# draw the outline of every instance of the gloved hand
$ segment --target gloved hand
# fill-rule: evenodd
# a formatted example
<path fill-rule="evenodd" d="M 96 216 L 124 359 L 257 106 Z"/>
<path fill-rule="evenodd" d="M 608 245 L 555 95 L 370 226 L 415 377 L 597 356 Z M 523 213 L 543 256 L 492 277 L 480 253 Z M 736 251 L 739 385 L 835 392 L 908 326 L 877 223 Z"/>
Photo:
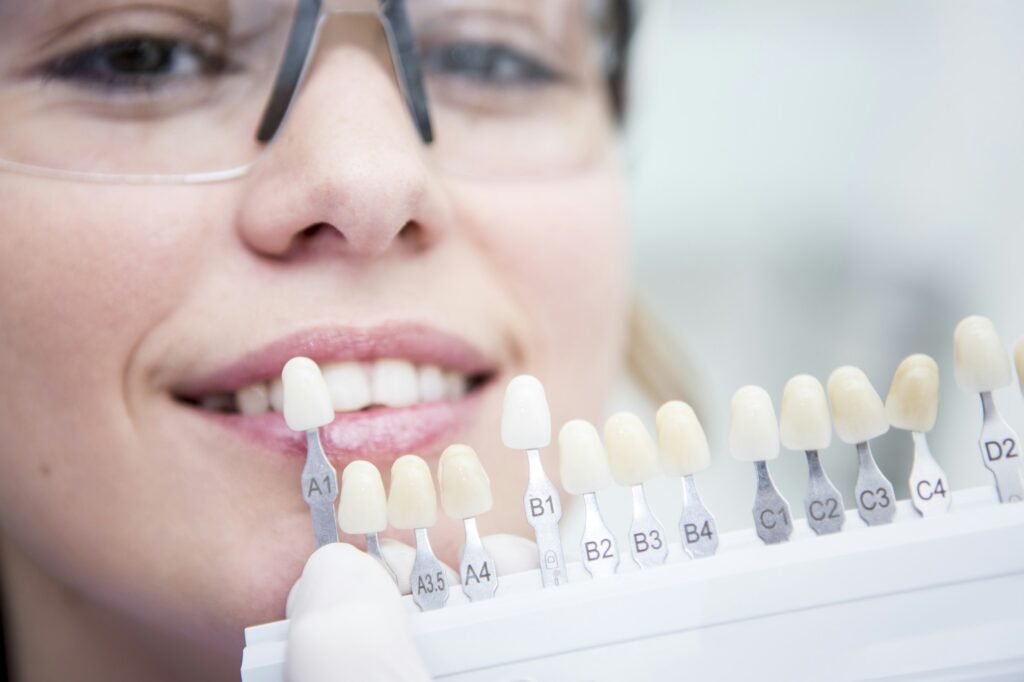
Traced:
<path fill-rule="evenodd" d="M 290 623 L 284 678 L 290 682 L 335 682 L 339 680 L 421 682 L 431 679 L 409 631 L 404 607 L 395 584 L 377 560 L 348 544 L 336 543 L 321 548 L 312 554 L 288 597 L 287 612 Z M 536 546 L 530 540 L 510 535 L 494 535 L 483 538 L 484 545 L 493 557 L 499 576 L 537 568 Z M 408 579 L 415 555 L 415 549 L 396 541 L 384 540 L 382 548 L 404 591 L 408 592 Z M 459 589 L 457 575 L 449 569 L 453 589 Z"/>

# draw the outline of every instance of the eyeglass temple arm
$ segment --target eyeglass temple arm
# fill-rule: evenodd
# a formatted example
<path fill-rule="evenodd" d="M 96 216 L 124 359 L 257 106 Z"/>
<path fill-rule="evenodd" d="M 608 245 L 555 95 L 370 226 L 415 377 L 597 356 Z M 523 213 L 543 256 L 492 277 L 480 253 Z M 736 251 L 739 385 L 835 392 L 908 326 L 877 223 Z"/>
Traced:
<path fill-rule="evenodd" d="M 275 80 L 274 86 L 260 122 L 256 135 L 257 141 L 265 143 L 272 139 L 282 124 L 302 78 L 316 32 L 323 0 L 299 0 L 291 28 L 283 59 Z M 403 0 L 379 0 L 392 57 L 396 63 L 398 80 L 405 101 L 422 141 L 429 144 L 434 139 L 419 59 L 415 49 L 415 43 Z"/>

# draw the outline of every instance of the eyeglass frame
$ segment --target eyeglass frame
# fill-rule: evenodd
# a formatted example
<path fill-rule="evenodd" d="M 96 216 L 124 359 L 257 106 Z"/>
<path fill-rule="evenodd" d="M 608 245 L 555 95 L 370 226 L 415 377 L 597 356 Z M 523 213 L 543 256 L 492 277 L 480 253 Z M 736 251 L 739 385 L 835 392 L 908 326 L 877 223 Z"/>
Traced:
<path fill-rule="evenodd" d="M 324 16 L 322 0 L 298 0 L 281 64 L 255 134 L 256 140 L 262 144 L 270 144 L 283 125 L 299 90 L 312 57 L 319 27 Z M 400 91 L 421 141 L 428 146 L 434 142 L 434 136 L 422 70 L 404 0 L 377 0 L 378 8 L 376 14 L 384 30 Z M 190 173 L 154 174 L 113 173 L 65 170 L 32 165 L 0 158 L 0 168 L 22 174 L 56 179 L 131 184 L 203 184 L 232 180 L 246 175 L 261 157 L 262 151 L 255 159 L 234 168 Z M 606 45 L 602 57 L 609 76 L 613 106 L 617 112 L 621 111 L 625 48 L 633 28 L 634 12 L 631 8 L 631 0 L 613 0 L 613 23 L 616 29 L 610 45 Z"/>
<path fill-rule="evenodd" d="M 281 64 L 269 99 L 256 133 L 256 140 L 267 144 L 277 133 L 284 121 L 301 83 L 312 52 L 322 12 L 323 0 L 299 0 Z M 404 0 L 378 0 L 379 15 L 385 32 L 399 85 L 408 110 L 422 142 L 427 145 L 433 143 L 433 132 L 421 67 Z"/>

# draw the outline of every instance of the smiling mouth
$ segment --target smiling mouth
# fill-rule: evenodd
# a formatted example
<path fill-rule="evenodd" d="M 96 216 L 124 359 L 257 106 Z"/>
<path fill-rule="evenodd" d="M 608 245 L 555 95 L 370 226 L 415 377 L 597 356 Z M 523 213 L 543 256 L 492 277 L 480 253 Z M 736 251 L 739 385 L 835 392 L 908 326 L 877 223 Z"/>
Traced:
<path fill-rule="evenodd" d="M 324 364 L 322 370 L 336 413 L 366 412 L 378 408 L 408 408 L 424 404 L 459 400 L 481 389 L 493 379 L 494 371 L 480 371 L 469 373 L 444 368 L 436 364 L 415 364 L 409 360 L 397 358 L 382 358 L 368 361 L 351 360 Z M 196 408 L 216 412 L 249 416 L 262 415 L 269 412 L 282 413 L 283 407 L 281 378 L 277 377 L 251 382 L 235 391 L 213 391 L 196 394 L 179 394 L 174 396 L 181 402 Z"/>
<path fill-rule="evenodd" d="M 239 433 L 260 447 L 297 454 L 305 451 L 304 435 L 290 431 L 283 420 L 280 372 L 287 361 L 296 356 L 307 356 L 321 366 L 335 412 L 335 420 L 320 431 L 330 455 L 344 459 L 369 456 L 382 462 L 405 452 L 433 450 L 474 423 L 482 395 L 498 382 L 501 365 L 459 337 L 423 324 L 394 323 L 372 328 L 332 327 L 299 332 L 248 354 L 237 361 L 203 377 L 195 377 L 171 389 L 172 396 L 190 412 Z"/>

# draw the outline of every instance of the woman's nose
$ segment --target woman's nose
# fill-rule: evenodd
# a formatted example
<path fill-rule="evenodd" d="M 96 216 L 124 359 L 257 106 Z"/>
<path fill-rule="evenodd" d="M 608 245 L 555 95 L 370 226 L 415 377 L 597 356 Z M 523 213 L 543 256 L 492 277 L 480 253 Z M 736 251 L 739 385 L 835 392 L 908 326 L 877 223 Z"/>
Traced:
<path fill-rule="evenodd" d="M 445 207 L 440 186 L 430 169 L 418 136 L 402 100 L 384 42 L 370 39 L 350 26 L 332 35 L 322 35 L 320 50 L 278 136 L 251 173 L 238 221 L 241 238 L 252 251 L 276 259 L 328 255 L 370 260 L 397 252 L 413 252 L 426 248 L 437 239 Z"/>

